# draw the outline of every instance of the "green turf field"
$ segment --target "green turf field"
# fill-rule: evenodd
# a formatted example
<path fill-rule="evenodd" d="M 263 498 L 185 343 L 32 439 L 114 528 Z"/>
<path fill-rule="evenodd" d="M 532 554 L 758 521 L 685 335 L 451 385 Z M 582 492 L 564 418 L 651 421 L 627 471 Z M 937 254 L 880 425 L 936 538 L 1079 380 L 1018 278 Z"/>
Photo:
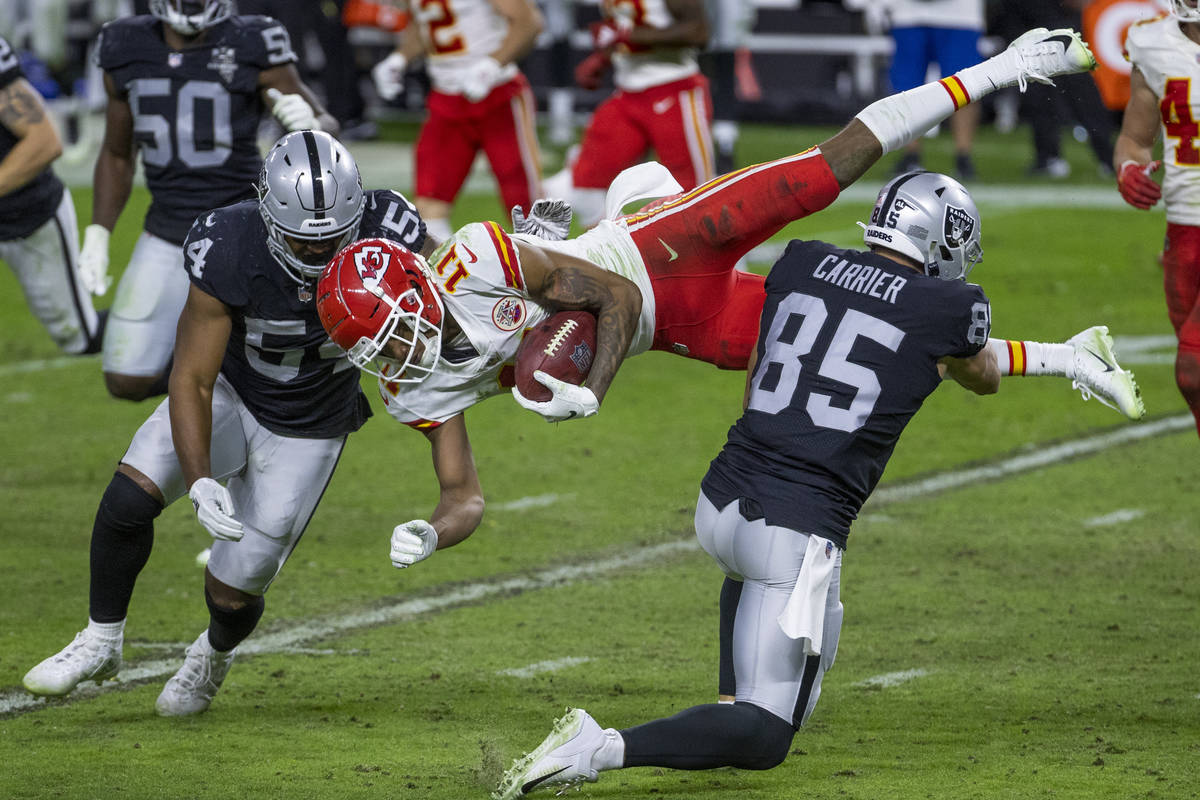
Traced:
<path fill-rule="evenodd" d="M 53 704 L 30 701 L 19 686 L 25 670 L 65 645 L 86 621 L 89 535 L 97 500 L 136 428 L 153 408 L 107 399 L 97 359 L 62 359 L 31 318 L 8 271 L 0 271 L 0 498 L 0 798 L 484 798 L 510 760 L 538 743 L 566 706 L 583 705 L 605 726 L 625 727 L 715 697 L 716 601 L 722 575 L 694 543 L 690 522 L 699 481 L 739 410 L 742 376 L 656 352 L 626 363 L 596 419 L 551 426 L 501 396 L 467 414 L 489 510 L 473 538 L 406 571 L 393 570 L 386 554 L 392 525 L 431 512 L 437 493 L 423 438 L 388 419 L 369 388 L 377 416 L 354 437 L 308 533 L 268 596 L 267 612 L 207 714 L 169 721 L 154 715 L 154 699 L 207 619 L 196 555 L 210 540 L 185 501 L 166 510 L 157 525 L 156 547 L 132 601 L 121 681 Z M 1157 263 L 1164 218 L 1126 208 L 1073 142 L 1067 151 L 1078 180 L 1027 182 L 1028 131 L 1004 137 L 985 132 L 978 149 L 985 263 L 973 274 L 992 298 L 995 336 L 1061 341 L 1091 324 L 1110 324 L 1124 362 L 1137 372 L 1149 413 L 1139 424 L 1077 396 L 1062 379 L 1007 379 L 996 397 L 979 398 L 950 385 L 933 395 L 904 435 L 878 492 L 854 530 L 842 575 L 846 625 L 820 704 L 784 765 L 770 772 L 633 770 L 606 774 L 579 797 L 712 799 L 1187 798 L 1200 796 L 1200 608 L 1196 433 L 1172 380 L 1171 348 L 1125 337 L 1170 337 Z M 886 163 L 830 209 L 791 227 L 787 234 L 854 246 Z M 803 148 L 826 132 L 763 127 L 747 131 L 740 156 L 746 164 Z M 147 198 L 138 190 L 114 237 L 114 267 L 129 253 Z M 503 213 L 494 199 L 483 193 L 460 202 L 456 222 Z M 930 144 L 928 167 L 949 168 L 941 140 Z M 91 194 L 74 193 L 86 223 Z"/>

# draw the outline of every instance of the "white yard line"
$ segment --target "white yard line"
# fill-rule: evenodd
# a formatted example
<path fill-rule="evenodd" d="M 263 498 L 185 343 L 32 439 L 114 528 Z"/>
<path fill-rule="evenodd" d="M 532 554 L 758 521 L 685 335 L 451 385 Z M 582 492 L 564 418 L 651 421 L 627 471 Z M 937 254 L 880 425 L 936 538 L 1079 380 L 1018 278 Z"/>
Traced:
<path fill-rule="evenodd" d="M 1110 513 L 1085 520 L 1083 523 L 1085 527 L 1100 527 L 1114 525 L 1132 521 L 1142 517 L 1146 512 L 1140 509 L 1120 509 Z"/>
<path fill-rule="evenodd" d="M 94 364 L 98 360 L 99 356 L 70 356 L 48 359 L 37 359 L 6 364 L 0 364 L 0 377 L 58 369 L 78 365 Z"/>
<path fill-rule="evenodd" d="M 547 672 L 552 672 L 590 662 L 592 659 L 588 657 L 565 657 L 557 659 L 538 662 L 523 667 L 500 670 L 496 674 L 521 678 L 530 678 L 535 675 Z"/>
<path fill-rule="evenodd" d="M 550 506 L 560 501 L 572 498 L 574 494 L 562 495 L 552 494 L 547 494 L 525 497 L 510 501 L 494 504 L 487 504 L 488 511 L 520 511 L 540 507 Z"/>
<path fill-rule="evenodd" d="M 693 538 L 630 550 L 618 557 L 553 568 L 525 576 L 499 577 L 461 586 L 453 591 L 413 597 L 388 606 L 335 617 L 320 618 L 277 631 L 255 634 L 239 648 L 243 656 L 261 653 L 278 653 L 305 646 L 305 642 L 404 620 L 485 599 L 575 583 L 582 580 L 626 572 L 631 569 L 660 562 L 664 557 L 700 551 Z M 930 494 L 1030 471 L 1139 440 L 1190 428 L 1194 424 L 1191 415 L 1181 415 L 1146 423 L 1130 425 L 1054 446 L 1033 454 L 1017 456 L 970 470 L 956 470 L 901 486 L 877 489 L 870 503 L 876 508 L 887 503 L 908 501 Z M 128 682 L 170 675 L 179 667 L 179 658 L 131 664 L 120 675 Z M 0 693 L 0 714 L 29 711 L 42 707 L 42 701 L 19 689 Z M 113 682 L 99 687 L 89 683 L 75 690 L 70 699 L 90 697 L 113 688 Z"/>
<path fill-rule="evenodd" d="M 883 674 L 867 678 L 851 685 L 855 687 L 869 688 L 873 687 L 884 688 L 891 688 L 901 684 L 931 674 L 926 669 L 913 669 Z"/>

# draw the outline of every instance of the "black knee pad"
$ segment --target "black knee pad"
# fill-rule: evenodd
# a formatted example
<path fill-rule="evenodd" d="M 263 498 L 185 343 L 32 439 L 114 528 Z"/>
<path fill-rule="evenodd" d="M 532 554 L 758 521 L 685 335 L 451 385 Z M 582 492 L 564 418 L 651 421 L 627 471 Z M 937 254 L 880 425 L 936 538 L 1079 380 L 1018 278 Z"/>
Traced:
<path fill-rule="evenodd" d="M 140 531 L 150 524 L 163 512 L 163 505 L 138 484 L 134 479 L 122 472 L 116 471 L 103 495 L 97 511 L 97 522 L 102 523 L 114 531 L 125 532 Z"/>

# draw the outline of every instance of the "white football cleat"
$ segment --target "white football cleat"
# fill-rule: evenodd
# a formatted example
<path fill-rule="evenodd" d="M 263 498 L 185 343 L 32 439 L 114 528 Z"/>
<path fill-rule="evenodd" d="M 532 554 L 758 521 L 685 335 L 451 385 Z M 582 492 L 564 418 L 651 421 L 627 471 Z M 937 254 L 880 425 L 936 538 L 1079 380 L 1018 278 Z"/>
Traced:
<path fill-rule="evenodd" d="M 571 709 L 555 723 L 553 730 L 536 749 L 514 762 L 513 766 L 505 772 L 497 789 L 492 795 L 493 800 L 509 800 L 526 795 L 537 788 L 558 787 L 560 793 L 571 786 L 598 780 L 598 771 L 592 767 L 593 757 L 605 742 L 604 733 L 594 719 L 583 709 Z"/>
<path fill-rule="evenodd" d="M 163 716 L 182 716 L 200 713 L 207 710 L 233 662 L 236 649 L 223 653 L 212 649 L 206 629 L 187 649 L 184 664 L 166 683 L 156 702 L 157 712 Z"/>
<path fill-rule="evenodd" d="M 31 693 L 41 696 L 62 696 L 68 694 L 80 683 L 87 680 L 93 680 L 99 685 L 102 681 L 115 677 L 120 669 L 122 660 L 122 638 L 104 639 L 85 629 L 77 634 L 71 644 L 56 654 L 44 660 L 27 672 L 23 679 L 23 685 Z"/>
<path fill-rule="evenodd" d="M 1131 419 L 1138 419 L 1145 415 L 1145 407 L 1138 387 L 1132 373 L 1119 367 L 1113 349 L 1113 342 L 1106 326 L 1093 326 L 1066 340 L 1074 352 L 1071 369 L 1072 387 L 1080 390 L 1085 400 L 1094 397 L 1105 405 L 1119 411 Z"/>
<path fill-rule="evenodd" d="M 1068 28 L 1050 30 L 1039 28 L 1027 32 L 1014 40 L 1000 57 L 1014 57 L 1017 70 L 1016 82 L 1021 92 L 1025 91 L 1029 80 L 1053 85 L 1052 77 L 1083 72 L 1097 68 L 1097 61 L 1078 32 Z"/>

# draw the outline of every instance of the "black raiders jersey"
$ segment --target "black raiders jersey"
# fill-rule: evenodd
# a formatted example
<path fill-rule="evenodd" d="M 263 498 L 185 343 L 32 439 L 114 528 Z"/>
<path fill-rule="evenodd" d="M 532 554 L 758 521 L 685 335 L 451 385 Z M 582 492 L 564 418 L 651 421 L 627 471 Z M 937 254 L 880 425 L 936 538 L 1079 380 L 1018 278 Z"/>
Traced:
<path fill-rule="evenodd" d="M 0 241 L 22 238 L 30 235 L 55 215 L 62 198 L 64 189 L 63 185 L 50 169 L 46 168 L 27 183 L 6 195 L 0 196 Z M 24 75 L 18 56 L 6 40 L 0 37 L 0 91 L 4 91 Z M 18 142 L 18 138 L 4 125 L 0 123 L 0 159 L 5 158 Z"/>
<path fill-rule="evenodd" d="M 940 382 L 937 361 L 946 356 L 965 358 L 979 353 L 990 334 L 990 304 L 980 286 L 930 277 L 874 253 L 840 249 L 818 241 L 793 241 L 768 275 L 754 372 L 746 411 L 729 432 L 727 443 L 701 483 L 706 496 L 719 508 L 737 499 L 746 518 L 765 518 L 767 523 L 829 538 L 844 548 L 851 524 L 878 481 L 904 427 Z"/>
<path fill-rule="evenodd" d="M 334 438 L 357 430 L 372 413 L 359 385 L 359 372 L 328 337 L 317 314 L 314 300 L 315 282 L 302 286 L 291 278 L 268 251 L 266 230 L 257 201 L 245 201 L 209 212 L 196 220 L 184 244 L 185 268 L 193 285 L 230 307 L 234 322 L 221 370 L 255 418 L 268 429 L 281 435 L 306 438 Z M 369 191 L 359 234 L 361 238 L 387 238 L 417 252 L 425 243 L 425 225 L 410 202 L 398 193 L 388 190 Z"/>
<path fill-rule="evenodd" d="M 177 52 L 169 48 L 162 37 L 162 23 L 151 15 L 120 18 L 102 27 L 96 60 L 128 102 L 133 119 L 133 134 L 152 199 L 145 221 L 145 230 L 172 243 L 181 243 L 198 214 L 254 196 L 252 188 L 262 166 L 256 132 L 264 107 L 257 88 L 260 72 L 296 61 L 286 29 L 269 16 L 234 16 L 205 31 L 200 43 Z"/>

